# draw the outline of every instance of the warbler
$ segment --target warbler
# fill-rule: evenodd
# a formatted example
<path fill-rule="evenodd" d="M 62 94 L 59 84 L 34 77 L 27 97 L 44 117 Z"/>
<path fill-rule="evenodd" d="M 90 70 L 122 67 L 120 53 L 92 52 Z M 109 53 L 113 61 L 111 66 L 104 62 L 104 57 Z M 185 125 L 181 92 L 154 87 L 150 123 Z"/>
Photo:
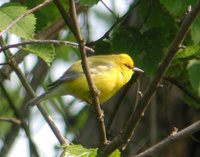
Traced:
<path fill-rule="evenodd" d="M 134 63 L 131 57 L 127 54 L 115 54 L 111 55 L 99 55 L 88 57 L 87 59 L 90 73 L 95 85 L 99 92 L 99 99 L 101 104 L 105 102 L 111 98 L 117 91 L 129 81 L 134 72 L 134 71 L 138 71 L 143 72 L 138 68 L 134 68 Z M 92 101 L 88 84 L 84 73 L 81 64 L 81 59 L 72 64 L 66 72 L 57 80 L 48 86 L 48 91 L 45 93 L 31 100 L 26 106 L 32 106 L 37 104 L 47 99 L 58 96 L 66 95 L 70 95 L 74 96 L 91 104 L 92 104 Z"/>

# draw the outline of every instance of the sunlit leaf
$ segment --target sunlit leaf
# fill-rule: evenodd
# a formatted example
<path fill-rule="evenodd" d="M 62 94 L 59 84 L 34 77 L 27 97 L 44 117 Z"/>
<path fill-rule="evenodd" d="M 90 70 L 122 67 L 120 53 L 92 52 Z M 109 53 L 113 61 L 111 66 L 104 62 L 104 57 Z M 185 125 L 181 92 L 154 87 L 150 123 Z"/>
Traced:
<path fill-rule="evenodd" d="M 67 156 L 74 157 L 79 157 L 77 156 L 84 157 L 96 157 L 97 151 L 97 149 L 87 149 L 80 145 L 76 145 L 72 144 L 68 146 L 67 147 L 63 153 L 62 153 L 61 157 L 69 157 Z"/>
<path fill-rule="evenodd" d="M 197 17 L 197 18 L 194 22 L 191 27 L 191 33 L 192 39 L 195 44 L 199 44 L 200 40 L 199 36 L 200 28 L 200 17 Z"/>
<path fill-rule="evenodd" d="M 0 9 L 0 30 L 2 31 L 9 25 L 18 17 L 27 11 L 27 10 L 25 7 L 17 5 L 18 4 L 14 4 L 10 3 L 12 4 L 1 6 Z M 31 14 L 27 16 L 19 21 L 10 29 L 7 31 L 10 33 L 16 34 L 17 36 L 22 37 L 28 39 L 32 39 L 34 34 L 35 27 L 36 21 L 36 19 L 33 14 Z"/>
<path fill-rule="evenodd" d="M 176 58 L 185 58 L 191 56 L 200 52 L 200 45 L 191 45 L 189 46 L 185 47 L 187 48 L 181 49 L 179 50 L 176 55 Z"/>
<path fill-rule="evenodd" d="M 194 60 L 196 59 L 192 60 L 191 60 L 188 66 L 188 73 L 190 82 L 193 88 L 198 94 L 200 97 L 200 76 L 199 78 L 200 70 L 200 60 Z"/>
<path fill-rule="evenodd" d="M 55 57 L 55 49 L 53 45 L 49 44 L 50 45 L 44 44 L 32 44 L 27 47 L 25 48 L 24 49 L 36 55 L 41 58 L 49 65 L 51 64 Z"/>

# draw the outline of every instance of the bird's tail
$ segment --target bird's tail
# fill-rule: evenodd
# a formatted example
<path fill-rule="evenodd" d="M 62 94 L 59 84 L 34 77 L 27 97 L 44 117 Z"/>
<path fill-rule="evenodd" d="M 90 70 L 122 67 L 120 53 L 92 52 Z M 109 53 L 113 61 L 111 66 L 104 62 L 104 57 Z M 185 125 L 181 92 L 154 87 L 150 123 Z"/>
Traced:
<path fill-rule="evenodd" d="M 25 106 L 25 107 L 29 108 L 27 107 L 31 107 L 34 106 L 38 104 L 44 100 L 46 99 L 47 94 L 45 93 L 39 96 L 34 98 L 28 102 Z"/>

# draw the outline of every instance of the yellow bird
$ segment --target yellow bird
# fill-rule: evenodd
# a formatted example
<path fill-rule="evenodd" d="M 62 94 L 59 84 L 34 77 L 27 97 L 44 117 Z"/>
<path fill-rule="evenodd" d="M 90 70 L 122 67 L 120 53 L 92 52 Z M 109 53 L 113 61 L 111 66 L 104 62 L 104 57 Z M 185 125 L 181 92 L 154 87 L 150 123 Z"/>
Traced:
<path fill-rule="evenodd" d="M 101 104 L 105 102 L 111 98 L 119 89 L 129 81 L 134 72 L 134 71 L 138 71 L 143 72 L 138 68 L 134 68 L 134 63 L 132 59 L 129 55 L 125 54 L 116 54 L 111 55 L 100 55 L 89 57 L 87 59 L 91 76 L 99 92 L 99 99 Z M 47 92 L 31 100 L 27 105 L 32 106 L 37 104 L 43 101 L 57 96 L 68 95 L 72 95 L 91 104 L 93 103 L 90 96 L 90 92 L 86 78 L 81 65 L 81 59 L 70 66 L 70 68 L 57 80 L 48 86 L 49 88 Z"/>

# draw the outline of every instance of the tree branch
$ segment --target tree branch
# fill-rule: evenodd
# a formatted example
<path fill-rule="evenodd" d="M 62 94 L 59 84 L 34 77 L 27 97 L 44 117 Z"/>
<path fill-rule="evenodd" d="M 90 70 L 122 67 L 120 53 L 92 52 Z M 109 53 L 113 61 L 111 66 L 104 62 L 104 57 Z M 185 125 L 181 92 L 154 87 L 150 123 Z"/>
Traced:
<path fill-rule="evenodd" d="M 103 114 L 102 110 L 100 106 L 100 102 L 98 96 L 99 92 L 94 83 L 90 74 L 89 67 L 87 61 L 86 51 L 85 46 L 85 42 L 82 36 L 80 28 L 78 23 L 76 11 L 75 2 L 74 0 L 70 0 L 70 11 L 72 18 L 73 23 L 75 32 L 75 34 L 74 34 L 79 44 L 79 47 L 81 54 L 82 63 L 82 67 L 86 77 L 90 91 L 91 96 L 92 100 L 92 102 L 95 106 L 97 116 L 100 123 L 100 129 L 103 144 L 107 144 L 108 143 L 106 135 L 106 131 L 104 121 Z"/>
<path fill-rule="evenodd" d="M 118 17 L 117 16 L 111 8 L 109 8 L 109 6 L 102 0 L 100 0 L 100 1 L 107 10 L 117 19 Z"/>
<path fill-rule="evenodd" d="M 134 155 L 134 157 L 140 157 L 153 156 L 161 150 L 173 142 L 183 138 L 185 138 L 196 132 L 200 130 L 200 120 L 196 122 L 180 131 L 176 133 L 173 133 L 169 136 L 157 144 L 153 146 L 145 151 L 137 155 Z"/>
<path fill-rule="evenodd" d="M 9 122 L 14 124 L 21 125 L 21 121 L 19 119 L 13 118 L 4 117 L 0 117 L 0 121 Z"/>
<path fill-rule="evenodd" d="M 5 50 L 12 48 L 15 48 L 21 46 L 32 44 L 52 44 L 56 45 L 61 44 L 68 45 L 76 48 L 80 47 L 78 46 L 80 45 L 74 42 L 67 41 L 55 40 L 29 40 L 31 41 L 26 41 L 14 44 L 11 44 L 4 47 L 0 48 L 0 53 Z M 94 53 L 94 50 L 92 48 L 85 46 L 85 48 L 88 52 L 93 53 Z"/>

